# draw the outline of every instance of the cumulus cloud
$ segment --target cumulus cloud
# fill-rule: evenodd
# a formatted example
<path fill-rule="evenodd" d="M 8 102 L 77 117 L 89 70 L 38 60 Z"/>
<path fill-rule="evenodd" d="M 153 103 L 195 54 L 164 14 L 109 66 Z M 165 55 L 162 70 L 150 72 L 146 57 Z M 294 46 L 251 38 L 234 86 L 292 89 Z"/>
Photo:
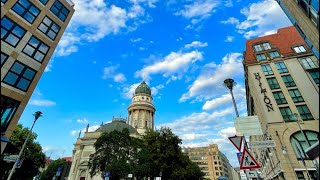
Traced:
<path fill-rule="evenodd" d="M 233 42 L 234 38 L 234 36 L 227 36 L 225 40 L 225 42 Z"/>
<path fill-rule="evenodd" d="M 56 104 L 56 102 L 50 100 L 40 99 L 31 99 L 29 103 L 30 105 L 37 106 L 45 106 L 43 107 L 55 106 Z"/>
<path fill-rule="evenodd" d="M 84 124 L 88 124 L 90 122 L 85 118 L 81 119 L 77 119 L 77 121 L 76 119 L 77 123 Z"/>
<path fill-rule="evenodd" d="M 208 43 L 207 42 L 203 43 L 199 41 L 193 41 L 192 43 L 188 44 L 187 44 L 183 47 L 188 48 L 193 48 L 204 47 L 208 46 Z"/>
<path fill-rule="evenodd" d="M 195 62 L 199 60 L 202 60 L 202 53 L 196 50 L 190 52 L 184 53 L 180 51 L 178 52 L 172 52 L 163 59 L 162 59 L 144 67 L 140 70 L 135 73 L 135 77 L 140 77 L 145 80 L 147 80 L 151 79 L 150 75 L 155 74 L 162 74 L 163 76 L 164 77 L 172 79 L 172 80 L 177 79 L 181 79 L 183 74 L 188 70 L 190 65 Z"/>
<path fill-rule="evenodd" d="M 126 81 L 127 80 L 124 74 L 122 73 L 116 73 L 116 69 L 117 70 L 119 66 L 118 65 L 116 66 L 109 66 L 104 68 L 103 70 L 103 74 L 102 79 L 106 79 L 111 78 L 116 82 L 121 83 Z"/>
<path fill-rule="evenodd" d="M 115 35 L 123 31 L 131 31 L 136 30 L 139 25 L 152 21 L 152 18 L 146 12 L 145 7 L 155 7 L 156 0 L 130 0 L 124 7 L 120 7 L 114 4 L 109 3 L 109 5 L 102 0 L 73 0 L 75 5 L 74 8 L 75 12 L 67 29 L 59 43 L 56 51 L 55 56 L 66 56 L 74 52 L 78 51 L 78 47 L 79 45 L 98 41 L 106 36 L 111 34 Z M 87 18 L 92 17 L 93 13 L 95 18 Z"/>
<path fill-rule="evenodd" d="M 238 32 L 248 39 L 258 36 L 262 36 L 267 35 L 274 32 L 281 27 L 292 25 L 291 23 L 285 14 L 276 1 L 272 0 L 264 0 L 259 2 L 250 4 L 250 6 L 245 8 L 241 9 L 240 13 L 246 17 L 246 20 L 240 22 L 238 18 L 232 17 L 220 23 L 228 24 L 232 24 L 236 26 Z M 260 10 L 263 9 L 263 11 Z"/>
<path fill-rule="evenodd" d="M 86 132 L 86 128 L 81 129 L 83 130 L 72 130 L 70 133 L 72 136 L 78 135 L 80 132 L 81 131 L 81 133 L 82 133 Z M 93 132 L 99 128 L 101 126 L 99 125 L 92 125 L 94 126 L 89 126 L 88 131 L 89 132 Z"/>
<path fill-rule="evenodd" d="M 137 83 L 133 84 L 129 86 L 123 88 L 123 90 L 122 95 L 126 98 L 131 99 L 134 93 L 136 88 L 141 84 L 140 83 Z M 160 84 L 159 85 L 152 87 L 150 87 L 153 98 L 154 97 L 160 92 L 158 91 L 164 88 L 164 85 Z"/>
<path fill-rule="evenodd" d="M 188 89 L 188 92 L 184 93 L 178 101 L 183 102 L 189 99 L 194 98 L 197 100 L 207 100 L 215 96 L 219 95 L 219 92 L 226 91 L 223 85 L 223 80 L 227 78 L 234 77 L 241 75 L 243 75 L 242 54 L 238 53 L 231 53 L 222 58 L 221 64 L 210 63 L 204 66 L 203 72 L 202 72 Z"/>

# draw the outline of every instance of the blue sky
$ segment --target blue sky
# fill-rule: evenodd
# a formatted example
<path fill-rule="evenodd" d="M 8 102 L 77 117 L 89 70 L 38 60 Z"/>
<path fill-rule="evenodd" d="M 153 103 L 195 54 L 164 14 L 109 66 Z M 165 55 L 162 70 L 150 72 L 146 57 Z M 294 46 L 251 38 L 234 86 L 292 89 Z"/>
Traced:
<path fill-rule="evenodd" d="M 279 28 L 291 25 L 289 21 L 277 3 L 273 0 L 262 0 L 258 1 L 244 0 L 169 0 L 165 1 L 155 0 L 73 0 L 76 11 L 53 56 L 39 82 L 20 120 L 25 127 L 31 127 L 34 112 L 40 110 L 43 114 L 36 124 L 34 130 L 38 135 L 38 140 L 47 155 L 54 159 L 64 156 L 70 156 L 79 131 L 85 129 L 86 125 L 90 123 L 90 131 L 94 130 L 102 123 L 110 122 L 113 116 L 127 117 L 127 109 L 136 86 L 144 79 L 152 89 L 156 109 L 155 122 L 156 128 L 163 126 L 170 127 L 183 141 L 183 147 L 206 146 L 211 143 L 217 143 L 221 151 L 226 154 L 233 166 L 238 166 L 236 155 L 236 150 L 226 137 L 235 135 L 233 119 L 235 115 L 230 95 L 223 85 L 223 79 L 232 78 L 238 83 L 234 90 L 235 96 L 241 116 L 246 116 L 246 111 L 242 56 L 247 39 L 274 33 Z"/>

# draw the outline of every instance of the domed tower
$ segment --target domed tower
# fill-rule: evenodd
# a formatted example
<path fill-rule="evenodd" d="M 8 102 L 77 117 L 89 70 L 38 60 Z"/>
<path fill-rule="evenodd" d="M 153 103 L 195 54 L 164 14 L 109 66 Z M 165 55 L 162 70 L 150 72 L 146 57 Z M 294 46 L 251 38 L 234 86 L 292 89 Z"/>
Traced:
<path fill-rule="evenodd" d="M 137 129 L 138 133 L 140 134 L 144 134 L 147 129 L 154 129 L 154 114 L 156 109 L 155 108 L 152 101 L 153 99 L 151 95 L 151 90 L 147 84 L 143 81 L 136 89 L 132 99 L 132 101 L 128 108 L 128 124 Z"/>

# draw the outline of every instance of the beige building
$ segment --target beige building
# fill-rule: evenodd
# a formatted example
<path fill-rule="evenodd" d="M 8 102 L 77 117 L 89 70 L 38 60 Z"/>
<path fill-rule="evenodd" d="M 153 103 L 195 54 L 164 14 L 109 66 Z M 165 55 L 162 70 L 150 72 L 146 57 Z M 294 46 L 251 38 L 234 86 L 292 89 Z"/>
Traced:
<path fill-rule="evenodd" d="M 96 174 L 95 176 L 91 178 L 88 167 L 88 162 L 91 154 L 95 153 L 94 142 L 100 137 L 102 133 L 107 132 L 111 132 L 115 130 L 120 131 L 126 128 L 130 131 L 130 136 L 135 137 L 139 137 L 144 134 L 147 129 L 154 129 L 154 118 L 155 108 L 152 101 L 151 90 L 145 82 L 142 82 L 136 89 L 134 94 L 132 98 L 132 101 L 128 108 L 128 115 L 129 115 L 127 119 L 119 118 L 112 118 L 112 122 L 106 124 L 102 124 L 96 131 L 92 132 L 88 132 L 88 125 L 83 137 L 80 137 L 80 133 L 74 147 L 72 158 L 72 163 L 69 174 L 68 180 L 86 180 L 84 179 L 100 180 L 102 179 L 100 174 Z"/>
<path fill-rule="evenodd" d="M 319 0 L 276 0 L 287 16 L 311 49 L 317 58 L 319 59 Z"/>
<path fill-rule="evenodd" d="M 189 159 L 198 165 L 203 173 L 205 173 L 204 179 L 217 180 L 219 176 L 220 177 L 225 177 L 231 180 L 239 180 L 239 175 L 233 168 L 230 164 L 227 158 L 224 154 L 219 151 L 218 146 L 217 144 L 211 144 L 207 147 L 206 147 L 184 148 L 183 149 L 182 147 L 183 151 L 187 156 L 188 154 Z"/>
<path fill-rule="evenodd" d="M 257 115 L 261 124 L 264 135 L 258 136 L 251 136 L 249 141 L 257 141 L 274 140 L 275 144 L 275 148 L 270 148 L 262 149 L 252 148 L 251 151 L 262 167 L 260 170 L 265 179 L 302 179 L 315 178 L 318 163 L 309 159 L 305 153 L 306 149 L 318 141 L 319 125 L 319 65 L 318 61 L 310 49 L 293 26 L 279 29 L 276 34 L 274 34 L 246 41 L 246 48 L 243 61 L 245 72 L 245 78 L 248 116 Z"/>
<path fill-rule="evenodd" d="M 8 141 L 18 122 L 20 117 L 30 98 L 54 51 L 74 12 L 73 3 L 69 0 L 1 0 L 1 153 L 2 153 Z"/>

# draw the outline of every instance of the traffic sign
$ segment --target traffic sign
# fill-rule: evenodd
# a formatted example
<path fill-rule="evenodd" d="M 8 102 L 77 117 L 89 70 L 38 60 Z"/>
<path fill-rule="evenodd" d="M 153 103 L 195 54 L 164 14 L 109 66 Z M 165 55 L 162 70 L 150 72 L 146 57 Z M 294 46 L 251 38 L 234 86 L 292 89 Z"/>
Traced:
<path fill-rule="evenodd" d="M 237 156 L 239 164 L 241 163 L 241 161 L 242 153 L 240 152 L 236 154 L 238 155 Z"/>
<path fill-rule="evenodd" d="M 110 172 L 105 172 L 105 177 L 110 177 Z"/>
<path fill-rule="evenodd" d="M 18 156 L 19 155 L 11 155 L 7 156 L 4 156 L 3 160 L 9 162 L 15 162 L 17 160 Z"/>
<path fill-rule="evenodd" d="M 242 156 L 242 159 L 240 165 L 240 169 L 254 169 L 261 168 L 261 167 L 255 159 L 250 153 L 245 146 Z"/>
<path fill-rule="evenodd" d="M 275 143 L 274 140 L 269 140 L 265 141 L 257 141 L 249 142 L 250 148 L 262 148 L 275 147 Z"/>
<path fill-rule="evenodd" d="M 239 136 L 235 135 L 236 136 L 228 137 L 228 138 L 235 147 L 240 151 L 241 151 L 242 142 L 243 140 L 243 136 Z"/>
<path fill-rule="evenodd" d="M 22 164 L 24 159 L 19 159 L 17 163 L 16 168 L 20 168 Z"/>
<path fill-rule="evenodd" d="M 253 170 L 250 170 L 246 171 L 246 174 L 248 178 L 258 178 L 259 176 L 257 171 Z"/>

